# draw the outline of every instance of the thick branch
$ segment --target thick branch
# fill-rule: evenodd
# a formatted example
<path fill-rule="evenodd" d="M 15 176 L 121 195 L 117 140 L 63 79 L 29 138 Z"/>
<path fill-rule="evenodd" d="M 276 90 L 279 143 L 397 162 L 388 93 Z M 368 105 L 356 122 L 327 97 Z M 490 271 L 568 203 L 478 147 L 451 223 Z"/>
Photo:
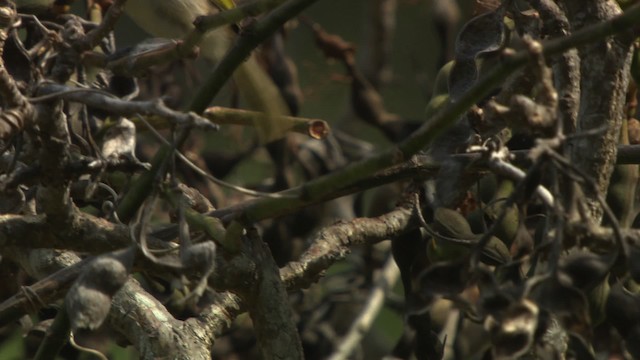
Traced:
<path fill-rule="evenodd" d="M 66 293 L 68 289 L 89 263 L 88 259 L 80 262 L 78 257 L 74 255 L 59 254 L 61 255 L 56 257 L 44 256 L 39 257 L 35 256 L 30 256 L 21 262 L 24 268 L 28 269 L 30 275 L 35 276 L 41 275 L 47 271 L 51 274 L 17 294 L 11 297 L 0 304 L 0 324 L 4 325 L 15 321 L 25 314 L 34 313 L 41 307 L 63 297 Z M 42 262 L 46 266 L 36 266 L 37 270 L 33 268 L 37 261 Z M 60 266 L 67 266 L 66 268 L 59 271 Z"/>
<path fill-rule="evenodd" d="M 414 213 L 414 204 L 407 203 L 388 213 L 375 218 L 359 218 L 346 222 L 341 222 L 323 229 L 311 240 L 311 244 L 298 261 L 291 262 L 281 269 L 281 277 L 289 289 L 306 288 L 318 280 L 319 276 L 335 262 L 344 258 L 349 252 L 351 246 L 362 244 L 370 244 L 392 238 L 418 225 L 418 221 Z"/>
<path fill-rule="evenodd" d="M 64 249 L 82 252 L 100 253 L 125 247 L 131 244 L 128 227 L 112 223 L 104 219 L 98 218 L 76 210 L 63 227 L 50 223 L 45 216 L 37 215 L 30 216 L 14 215 L 0 215 L 0 247 L 13 246 L 24 248 L 49 248 Z"/>
<path fill-rule="evenodd" d="M 609 182 L 616 156 L 616 150 L 622 121 L 625 117 L 624 108 L 629 78 L 629 70 L 631 62 L 631 44 L 634 38 L 629 33 L 614 37 L 610 37 L 595 41 L 593 40 L 579 48 L 581 63 L 581 94 L 577 130 L 586 131 L 606 127 L 606 131 L 603 135 L 582 137 L 573 142 L 571 161 L 578 167 L 595 178 L 599 194 L 606 195 Z M 614 1 L 579 0 L 567 0 L 567 12 L 574 29 L 582 29 L 591 26 L 599 26 L 611 20 L 620 13 L 620 9 Z M 599 221 L 602 216 L 602 210 L 597 200 L 597 195 L 588 190 L 585 195 L 594 220 Z"/>
<path fill-rule="evenodd" d="M 173 359 L 211 359 L 210 350 L 212 344 L 212 338 L 205 336 L 199 336 L 202 331 L 196 327 L 175 319 L 160 302 L 141 288 L 137 281 L 130 279 L 114 297 L 109 318 L 110 325 L 123 334 L 134 344 L 142 359 L 168 358 Z"/>
<path fill-rule="evenodd" d="M 293 0 L 283 4 L 276 9 L 252 27 L 251 31 L 245 31 L 219 63 L 194 98 L 189 109 L 197 113 L 202 113 L 239 66 L 247 59 L 253 50 L 288 21 L 294 17 L 317 0 Z M 154 178 L 163 171 L 167 160 L 171 152 L 171 147 L 165 146 L 157 152 L 152 162 L 152 168 L 147 174 L 143 174 L 132 186 L 130 190 L 121 201 L 117 211 L 119 218 L 125 221 L 130 220 L 141 205 L 148 194 Z M 175 147 L 179 149 L 189 136 L 189 130 L 185 129 L 176 136 Z"/>
<path fill-rule="evenodd" d="M 260 199 L 246 205 L 236 216 L 249 223 L 281 215 L 293 208 L 300 208 L 325 197 L 336 189 L 350 186 L 380 170 L 398 164 L 429 145 L 472 106 L 489 94 L 496 84 L 502 83 L 509 75 L 529 62 L 530 55 L 527 50 L 511 56 L 504 57 L 502 63 L 490 71 L 462 96 L 457 102 L 448 104 L 407 139 L 394 147 L 343 169 L 311 181 L 299 188 L 284 191 L 281 198 Z M 626 30 L 633 25 L 640 14 L 640 5 L 635 5 L 627 10 L 623 15 L 578 31 L 569 36 L 549 41 L 543 43 L 543 54 L 549 56 L 563 52 L 571 48 L 587 44 L 598 38 L 603 38 Z M 601 88 L 594 93 L 602 92 Z"/>
<path fill-rule="evenodd" d="M 42 132 L 43 146 L 40 153 L 40 160 L 43 175 L 40 179 L 41 183 L 38 187 L 37 204 L 48 217 L 52 226 L 63 227 L 69 219 L 72 206 L 69 194 L 70 181 L 60 176 L 69 161 L 69 153 L 70 139 L 67 127 L 66 115 L 62 112 L 62 103 L 57 101 L 50 105 L 41 105 L 38 110 L 38 124 Z"/>
<path fill-rule="evenodd" d="M 208 337 L 213 338 L 221 336 L 230 328 L 233 322 L 238 315 L 245 311 L 242 301 L 237 295 L 227 292 L 219 295 L 214 303 L 206 308 L 197 318 L 192 318 L 185 321 L 188 323 L 194 323 L 192 326 L 202 329 L 206 333 Z"/>
<path fill-rule="evenodd" d="M 276 264 L 267 245 L 256 234 L 250 233 L 248 237 L 251 241 L 251 258 L 256 264 L 254 284 L 244 297 L 250 315 L 253 321 L 254 328 L 262 356 L 265 360 L 278 359 L 304 359 L 301 343 L 292 312 L 285 287 L 282 281 Z"/>

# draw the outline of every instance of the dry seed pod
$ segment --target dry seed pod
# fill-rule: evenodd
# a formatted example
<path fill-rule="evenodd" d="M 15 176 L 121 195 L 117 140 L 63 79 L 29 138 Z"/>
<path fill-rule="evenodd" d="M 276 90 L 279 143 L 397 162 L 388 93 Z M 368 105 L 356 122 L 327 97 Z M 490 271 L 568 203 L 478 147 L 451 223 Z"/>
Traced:
<path fill-rule="evenodd" d="M 100 327 L 108 314 L 111 303 L 111 297 L 99 290 L 93 289 L 76 282 L 67 295 L 65 301 L 66 308 L 71 324 L 73 330 L 82 329 L 94 330 Z"/>
<path fill-rule="evenodd" d="M 475 17 L 466 23 L 460 32 L 456 40 L 455 55 L 455 62 L 449 78 L 449 94 L 452 101 L 455 102 L 477 81 L 479 72 L 477 61 L 485 54 L 497 51 L 502 48 L 507 41 L 508 37 L 507 29 L 503 21 L 505 11 L 505 7 L 499 7 L 494 11 L 488 12 Z"/>
<path fill-rule="evenodd" d="M 189 246 L 181 252 L 181 260 L 184 267 L 203 268 L 209 268 L 213 266 L 216 252 L 216 244 L 212 241 L 207 241 Z"/>
<path fill-rule="evenodd" d="M 131 158 L 135 158 L 136 134 L 136 130 L 135 125 L 132 121 L 125 118 L 119 118 L 117 123 L 108 129 L 104 137 L 101 150 L 104 157 L 112 157 L 116 158 L 123 156 Z"/>
<path fill-rule="evenodd" d="M 103 256 L 93 260 L 86 270 L 78 279 L 66 295 L 65 304 L 70 321 L 73 329 L 96 329 L 103 323 L 109 311 L 112 297 L 124 284 L 127 280 L 133 252 L 128 250 L 118 256 Z"/>
<path fill-rule="evenodd" d="M 533 343 L 535 333 L 538 323 L 539 308 L 533 302 L 525 299 L 513 303 L 505 310 L 500 319 L 489 316 L 485 322 L 485 329 L 489 331 L 491 335 L 493 346 L 492 351 L 495 359 L 515 359 L 527 353 Z"/>

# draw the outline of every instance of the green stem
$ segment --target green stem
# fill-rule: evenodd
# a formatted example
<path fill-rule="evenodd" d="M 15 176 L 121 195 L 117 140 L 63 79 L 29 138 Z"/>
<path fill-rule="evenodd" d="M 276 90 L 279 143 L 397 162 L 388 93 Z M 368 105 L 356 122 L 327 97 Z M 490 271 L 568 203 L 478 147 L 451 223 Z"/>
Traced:
<path fill-rule="evenodd" d="M 202 87 L 196 95 L 190 107 L 191 111 L 201 114 L 231 76 L 236 68 L 250 55 L 253 50 L 288 21 L 317 0 L 292 0 L 285 3 L 273 11 L 251 29 L 241 35 L 227 54 L 218 64 Z M 118 205 L 117 212 L 119 219 L 125 223 L 131 220 L 138 209 L 142 204 L 151 190 L 154 180 L 160 172 L 164 171 L 166 162 L 172 151 L 170 147 L 164 146 L 157 152 L 152 161 L 152 168 L 137 179 Z M 186 128 L 179 132 L 176 142 L 175 147 L 180 148 L 189 135 L 190 129 Z"/>
<path fill-rule="evenodd" d="M 274 8 L 287 0 L 265 0 L 263 1 L 256 1 L 239 6 L 228 10 L 222 11 L 216 14 L 199 18 L 195 23 L 196 29 L 203 33 L 223 26 L 238 22 L 250 16 L 255 16 Z"/>
<path fill-rule="evenodd" d="M 254 49 L 280 28 L 289 20 L 297 15 L 306 8 L 319 0 L 292 0 L 285 3 L 274 10 L 262 20 L 249 29 L 243 31 L 227 54 L 218 64 L 215 69 L 206 80 L 195 96 L 191 104 L 190 109 L 197 113 L 202 113 L 218 93 L 223 86 L 230 78 L 235 70 L 251 53 Z"/>
<path fill-rule="evenodd" d="M 308 182 L 300 187 L 284 191 L 283 195 L 296 195 L 297 197 L 264 198 L 255 200 L 247 204 L 241 213 L 235 215 L 248 222 L 253 222 L 268 218 L 272 218 L 296 208 L 301 208 L 322 198 L 330 197 L 331 192 L 344 188 L 367 177 L 376 172 L 388 167 L 399 164 L 427 146 L 469 109 L 509 76 L 528 62 L 531 56 L 526 50 L 512 55 L 505 55 L 503 61 L 482 78 L 455 103 L 449 103 L 418 129 L 408 138 L 396 146 L 338 171 Z M 544 56 L 561 53 L 569 49 L 587 44 L 597 39 L 619 33 L 633 26 L 640 17 L 640 3 L 630 8 L 623 14 L 606 22 L 585 28 L 569 36 L 542 43 Z"/>

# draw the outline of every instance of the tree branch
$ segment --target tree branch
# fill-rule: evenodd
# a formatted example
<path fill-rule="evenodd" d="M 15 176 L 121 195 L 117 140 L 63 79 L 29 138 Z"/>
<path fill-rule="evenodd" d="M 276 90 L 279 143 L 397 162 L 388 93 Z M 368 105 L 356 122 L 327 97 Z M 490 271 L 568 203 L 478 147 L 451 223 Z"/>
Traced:
<path fill-rule="evenodd" d="M 631 61 L 631 44 L 634 38 L 631 34 L 622 34 L 616 37 L 593 39 L 579 48 L 581 62 L 581 94 L 578 118 L 577 131 L 586 131 L 606 127 L 606 131 L 603 135 L 582 137 L 573 142 L 571 157 L 571 162 L 586 173 L 594 177 L 598 186 L 598 193 L 606 196 L 610 177 L 615 163 L 616 151 L 622 121 L 625 117 L 624 108 L 629 80 L 629 72 Z M 605 2 L 590 0 L 566 0 L 567 11 L 573 28 L 578 29 L 574 34 L 582 34 L 587 29 L 608 25 L 614 28 L 624 14 L 619 17 L 620 9 L 616 3 L 609 1 Z M 602 210 L 593 191 L 589 190 L 584 193 L 593 218 L 598 223 L 602 217 Z M 638 5 L 629 11 L 638 9 Z"/>
<path fill-rule="evenodd" d="M 448 103 L 443 110 L 430 119 L 407 139 L 396 146 L 338 171 L 308 182 L 302 186 L 282 192 L 287 197 L 258 199 L 245 205 L 234 217 L 239 218 L 248 223 L 252 223 L 267 218 L 273 218 L 315 202 L 324 198 L 337 188 L 348 187 L 378 171 L 398 164 L 426 147 L 461 116 L 473 105 L 483 98 L 498 84 L 505 80 L 509 75 L 529 62 L 530 55 L 527 50 L 503 58 L 502 63 L 491 70 L 471 88 L 456 103 Z M 640 14 L 640 5 L 635 5 L 621 15 L 602 23 L 598 23 L 575 32 L 569 36 L 544 42 L 542 51 L 545 56 L 561 53 L 568 49 L 590 43 L 595 39 L 603 38 L 626 30 L 635 25 L 635 20 Z"/>
<path fill-rule="evenodd" d="M 351 246 L 362 244 L 371 244 L 389 239 L 418 225 L 418 220 L 414 212 L 415 207 L 412 203 L 408 202 L 398 206 L 395 210 L 375 218 L 357 218 L 347 222 L 340 222 L 323 229 L 310 240 L 311 246 L 301 255 L 300 260 L 291 262 L 280 270 L 281 276 L 288 289 L 306 288 L 317 281 L 320 275 L 335 262 L 344 258 L 349 252 Z"/>
<path fill-rule="evenodd" d="M 254 281 L 248 292 L 243 295 L 248 310 L 253 322 L 254 328 L 263 359 L 267 360 L 278 359 L 304 359 L 301 343 L 285 287 L 279 273 L 278 268 L 268 247 L 257 234 L 256 229 L 248 231 L 247 236 L 250 242 L 251 252 L 250 256 L 256 265 Z"/>
<path fill-rule="evenodd" d="M 149 359 L 166 358 L 187 360 L 192 359 L 211 359 L 210 349 L 213 344 L 211 337 L 202 336 L 198 328 L 175 319 L 160 302 L 141 288 L 137 281 L 131 278 L 113 298 L 109 320 L 109 324 L 133 342 L 142 359 Z"/>

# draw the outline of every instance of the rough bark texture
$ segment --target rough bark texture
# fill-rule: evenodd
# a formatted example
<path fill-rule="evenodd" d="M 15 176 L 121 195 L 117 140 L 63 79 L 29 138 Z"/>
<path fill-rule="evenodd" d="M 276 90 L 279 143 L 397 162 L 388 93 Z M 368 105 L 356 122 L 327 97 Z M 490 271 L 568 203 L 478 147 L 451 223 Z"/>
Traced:
<path fill-rule="evenodd" d="M 616 146 L 624 113 L 625 97 L 629 81 L 629 69 L 631 61 L 631 46 L 632 36 L 620 35 L 593 42 L 586 46 L 579 48 L 580 58 L 581 87 L 580 104 L 578 115 L 577 131 L 581 132 L 603 128 L 607 128 L 601 135 L 581 137 L 573 141 L 572 154 L 572 162 L 582 170 L 594 177 L 601 195 L 606 193 L 616 156 Z M 621 12 L 615 1 L 593 0 L 566 0 L 565 4 L 573 32 L 574 31 L 590 25 L 608 20 Z M 594 192 L 586 192 L 587 200 L 594 220 L 600 221 L 603 215 Z"/>
<path fill-rule="evenodd" d="M 142 359 L 156 359 L 160 358 L 202 360 L 211 358 L 210 351 L 213 339 L 200 328 L 175 319 L 158 300 L 144 291 L 135 280 L 129 280 L 117 294 L 114 298 L 109 319 L 111 325 L 129 339 L 135 339 L 136 343 L 134 344 Z"/>

